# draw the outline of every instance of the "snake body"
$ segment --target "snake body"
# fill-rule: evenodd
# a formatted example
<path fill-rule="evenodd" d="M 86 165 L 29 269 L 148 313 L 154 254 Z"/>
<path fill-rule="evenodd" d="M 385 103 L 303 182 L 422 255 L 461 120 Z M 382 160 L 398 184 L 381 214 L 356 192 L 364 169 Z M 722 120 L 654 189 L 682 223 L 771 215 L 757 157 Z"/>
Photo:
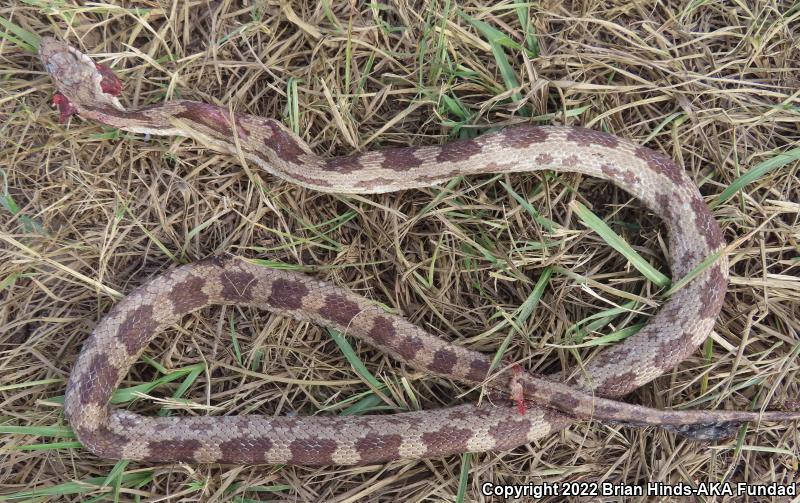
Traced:
<path fill-rule="evenodd" d="M 471 451 L 507 450 L 559 430 L 579 418 L 599 418 L 645 424 L 684 425 L 690 423 L 797 418 L 797 413 L 780 412 L 758 413 L 727 411 L 659 411 L 613 400 L 654 379 L 686 358 L 709 334 L 722 305 L 728 279 L 723 236 L 692 180 L 669 157 L 610 134 L 574 127 L 516 127 L 440 146 L 396 148 L 327 159 L 316 156 L 302 140 L 276 121 L 189 100 L 172 101 L 126 111 L 114 95 L 121 87 L 111 71 L 63 42 L 44 37 L 39 53 L 58 90 L 63 119 L 71 113 L 131 132 L 189 136 L 220 150 L 241 156 L 271 173 L 314 190 L 341 193 L 379 193 L 430 186 L 460 175 L 548 170 L 577 172 L 608 180 L 640 199 L 665 222 L 669 238 L 669 258 L 674 280 L 681 279 L 708 257 L 720 256 L 676 292 L 638 333 L 587 362 L 583 375 L 570 384 L 528 374 L 517 375 L 507 369 L 492 370 L 490 357 L 444 341 L 340 287 L 299 274 L 262 267 L 241 258 L 214 258 L 179 267 L 133 290 L 102 319 L 84 345 L 70 376 L 64 402 L 66 416 L 84 447 L 101 457 L 139 460 L 322 465 L 376 463 L 394 459 L 432 457 Z M 429 373 L 500 392 L 519 385 L 530 404 L 524 412 L 505 405 L 461 405 L 449 409 L 357 417 L 269 417 L 261 416 L 147 417 L 109 407 L 110 396 L 158 330 L 179 321 L 182 316 L 210 304 L 249 304 L 291 317 L 336 328 Z"/>

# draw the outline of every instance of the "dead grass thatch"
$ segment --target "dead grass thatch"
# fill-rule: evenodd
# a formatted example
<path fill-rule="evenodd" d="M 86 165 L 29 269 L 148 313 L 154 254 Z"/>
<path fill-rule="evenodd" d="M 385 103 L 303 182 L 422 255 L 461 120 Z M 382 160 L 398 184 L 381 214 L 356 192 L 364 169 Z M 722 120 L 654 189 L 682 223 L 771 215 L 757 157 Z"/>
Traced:
<path fill-rule="evenodd" d="M 800 8 L 790 2 L 483 2 L 214 2 L 85 4 L 32 0 L 0 8 L 0 116 L 0 432 L 0 494 L 36 501 L 93 501 L 103 499 L 168 501 L 357 501 L 481 500 L 480 483 L 608 482 L 640 486 L 653 482 L 696 484 L 701 481 L 793 482 L 799 467 L 797 425 L 749 425 L 735 441 L 709 447 L 657 430 L 584 423 L 510 452 L 352 468 L 160 466 L 99 460 L 78 447 L 63 419 L 59 401 L 72 363 L 94 324 L 122 294 L 177 264 L 224 252 L 263 258 L 331 280 L 386 304 L 432 332 L 481 351 L 494 352 L 507 341 L 506 356 L 538 372 L 568 372 L 598 348 L 571 350 L 559 346 L 629 331 L 653 312 L 661 291 L 573 215 L 578 201 L 602 218 L 646 260 L 665 273 L 663 232 L 638 202 L 603 182 L 574 175 L 480 176 L 454 180 L 445 187 L 366 197 L 324 195 L 293 186 L 183 139 L 144 138 L 75 119 L 62 126 L 48 103 L 53 89 L 32 51 L 37 35 L 60 36 L 113 67 L 125 83 L 123 102 L 133 107 L 184 96 L 283 119 L 321 154 L 334 155 L 394 145 L 434 144 L 516 122 L 582 124 L 646 143 L 678 160 L 701 187 L 734 248 L 728 297 L 712 338 L 677 370 L 637 391 L 630 399 L 656 407 L 752 408 L 797 398 L 800 298 L 800 182 L 798 176 L 800 105 Z M 355 405 L 363 410 L 430 408 L 466 401 L 460 386 L 419 374 L 357 343 L 340 340 L 322 329 L 245 309 L 206 309 L 157 339 L 123 385 L 158 383 L 152 394 L 187 413 L 340 413 Z M 378 400 L 347 360 L 354 357 L 364 363 L 389 402 Z M 154 415 L 165 402 L 139 398 L 131 407 Z M 520 201 L 530 201 L 542 218 L 534 218 Z"/>

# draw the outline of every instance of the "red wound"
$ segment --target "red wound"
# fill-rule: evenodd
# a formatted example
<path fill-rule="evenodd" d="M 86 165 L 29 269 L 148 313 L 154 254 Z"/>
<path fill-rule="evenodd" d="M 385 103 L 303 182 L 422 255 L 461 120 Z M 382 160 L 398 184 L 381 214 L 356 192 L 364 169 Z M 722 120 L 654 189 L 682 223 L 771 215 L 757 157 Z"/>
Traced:
<path fill-rule="evenodd" d="M 95 63 L 96 68 L 102 77 L 100 84 L 102 92 L 115 96 L 120 95 L 122 88 L 122 83 L 121 81 L 108 66 L 99 63 Z"/>
<path fill-rule="evenodd" d="M 77 114 L 78 110 L 69 100 L 66 96 L 60 93 L 56 93 L 52 99 L 52 103 L 58 107 L 60 114 L 59 122 L 66 123 L 71 115 Z"/>
<path fill-rule="evenodd" d="M 510 383 L 510 390 L 511 400 L 516 404 L 518 412 L 523 416 L 527 411 L 527 406 L 524 399 L 523 387 L 520 381 L 520 379 L 524 372 L 521 366 L 514 361 L 511 365 L 512 375 Z"/>

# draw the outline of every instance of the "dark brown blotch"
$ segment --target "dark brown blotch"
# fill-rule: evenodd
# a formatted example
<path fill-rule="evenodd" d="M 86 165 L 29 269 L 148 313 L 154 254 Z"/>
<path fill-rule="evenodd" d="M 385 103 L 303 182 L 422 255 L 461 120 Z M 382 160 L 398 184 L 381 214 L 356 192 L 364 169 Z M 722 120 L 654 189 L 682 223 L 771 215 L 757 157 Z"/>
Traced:
<path fill-rule="evenodd" d="M 601 418 L 608 418 L 613 417 L 617 414 L 623 410 L 618 406 L 611 402 L 605 402 L 600 405 L 594 405 L 594 416 Z"/>
<path fill-rule="evenodd" d="M 307 286 L 301 282 L 283 279 L 278 279 L 273 282 L 270 295 L 266 300 L 272 306 L 279 309 L 289 309 L 294 310 L 302 307 L 303 298 L 309 293 Z"/>
<path fill-rule="evenodd" d="M 329 439 L 313 438 L 307 439 L 297 439 L 290 443 L 289 448 L 291 452 L 292 456 L 288 463 L 292 464 L 316 466 L 333 464 L 333 455 L 337 449 L 338 445 L 336 441 Z"/>
<path fill-rule="evenodd" d="M 125 414 L 125 415 L 118 416 L 117 420 L 121 428 L 126 429 L 130 429 L 134 428 L 138 425 L 137 416 Z"/>
<path fill-rule="evenodd" d="M 477 139 L 465 139 L 443 145 L 436 157 L 436 161 L 441 162 L 457 162 L 466 160 L 475 155 L 480 153 L 482 149 L 481 145 Z"/>
<path fill-rule="evenodd" d="M 688 250 L 681 256 L 680 260 L 686 270 L 687 270 L 695 266 L 696 261 L 697 262 L 698 258 L 697 254 L 693 250 Z"/>
<path fill-rule="evenodd" d="M 708 207 L 698 194 L 690 200 L 690 205 L 694 212 L 695 224 L 697 228 L 697 232 L 704 238 L 708 246 L 714 250 L 723 245 L 724 241 L 721 230 L 711 214 Z"/>
<path fill-rule="evenodd" d="M 201 441 L 194 439 L 174 439 L 170 440 L 155 440 L 147 443 L 147 447 L 154 459 L 167 461 L 190 460 L 194 459 L 195 452 L 202 447 Z"/>
<path fill-rule="evenodd" d="M 274 151 L 276 156 L 281 159 L 292 164 L 302 164 L 301 157 L 307 153 L 302 147 L 300 140 L 286 130 L 274 120 L 268 120 L 264 122 L 270 129 L 272 133 L 269 138 L 265 139 L 265 145 L 269 148 Z"/>
<path fill-rule="evenodd" d="M 546 407 L 538 409 L 541 413 L 543 421 L 551 427 L 551 432 L 556 431 L 566 426 L 573 421 L 568 415 L 565 415 L 560 411 Z"/>
<path fill-rule="evenodd" d="M 669 224 L 674 235 L 680 235 L 683 231 L 682 226 L 676 210 L 672 203 L 673 197 L 663 193 L 659 193 L 655 195 L 655 200 L 657 207 L 655 209 L 661 216 L 663 220 Z"/>
<path fill-rule="evenodd" d="M 383 156 L 381 167 L 385 169 L 404 172 L 422 165 L 424 162 L 415 156 L 415 152 L 419 150 L 419 147 L 401 147 L 382 150 L 381 153 Z"/>
<path fill-rule="evenodd" d="M 423 346 L 423 344 L 419 337 L 411 335 L 403 338 L 400 342 L 397 349 L 399 353 L 404 359 L 409 361 L 414 359 L 417 353 Z"/>
<path fill-rule="evenodd" d="M 360 306 L 354 301 L 347 299 L 346 296 L 339 294 L 328 294 L 325 298 L 325 303 L 319 310 L 319 314 L 343 327 L 347 327 L 351 322 L 353 318 L 361 312 Z"/>
<path fill-rule="evenodd" d="M 331 171 L 343 174 L 348 174 L 361 169 L 359 158 L 364 154 L 353 154 L 355 155 L 339 156 L 325 160 L 321 169 L 325 171 Z"/>
<path fill-rule="evenodd" d="M 185 108 L 184 110 L 175 114 L 175 118 L 186 119 L 204 126 L 216 132 L 227 139 L 233 136 L 230 119 L 231 115 L 227 110 L 217 106 L 204 103 L 187 101 L 182 103 Z M 246 131 L 242 128 L 237 130 L 240 135 L 247 135 Z"/>
<path fill-rule="evenodd" d="M 701 318 L 708 319 L 715 319 L 721 309 L 725 295 L 725 279 L 719 266 L 715 265 L 710 268 L 708 275 L 703 285 L 700 289 L 700 303 L 699 314 Z"/>
<path fill-rule="evenodd" d="M 654 198 L 657 204 L 657 208 L 663 215 L 666 220 L 674 222 L 677 220 L 673 207 L 671 205 L 671 199 L 669 195 L 662 193 L 658 193 Z"/>
<path fill-rule="evenodd" d="M 400 457 L 400 453 L 399 449 L 402 442 L 402 437 L 397 434 L 380 435 L 380 434 L 371 433 L 355 442 L 355 448 L 360 456 L 360 463 L 371 463 L 380 462 L 391 459 L 396 459 Z"/>
<path fill-rule="evenodd" d="M 659 323 L 674 324 L 679 321 L 682 314 L 684 307 L 683 303 L 675 302 L 670 302 L 663 306 L 656 315 L 660 317 Z"/>
<path fill-rule="evenodd" d="M 239 464 L 244 463 L 253 464 L 265 462 L 265 454 L 273 447 L 273 443 L 269 438 L 263 437 L 252 438 L 250 437 L 236 438 L 219 443 L 220 457 L 219 462 L 224 463 L 235 463 Z"/>
<path fill-rule="evenodd" d="M 684 185 L 688 183 L 688 178 L 685 174 L 684 170 L 677 165 L 670 157 L 646 147 L 640 146 L 635 149 L 634 154 L 645 162 L 651 170 L 667 177 L 677 185 Z"/>
<path fill-rule="evenodd" d="M 673 264 L 673 275 L 676 280 L 684 277 L 686 273 L 696 266 L 698 262 L 698 256 L 693 250 L 687 250 L 676 259 L 677 264 Z"/>
<path fill-rule="evenodd" d="M 600 396 L 605 396 L 612 397 L 625 395 L 636 388 L 635 381 L 639 374 L 632 370 L 623 373 L 613 379 L 601 384 L 594 389 L 595 393 Z M 609 353 L 609 351 L 605 351 L 598 356 L 597 361 L 594 365 L 603 366 L 605 361 L 601 362 L 601 357 Z M 643 335 L 641 331 L 637 336 Z"/>
<path fill-rule="evenodd" d="M 624 351 L 614 350 L 614 346 L 599 353 L 593 360 L 593 364 L 597 367 L 605 367 L 618 364 L 629 361 L 629 355 Z M 648 324 L 640 330 L 636 337 L 643 338 L 649 336 L 649 332 L 655 332 L 656 330 L 652 328 L 653 324 Z"/>
<path fill-rule="evenodd" d="M 87 430 L 79 427 L 74 431 L 84 447 L 97 456 L 102 458 L 121 459 L 123 452 L 123 448 L 130 440 L 124 436 L 117 434 L 109 430 L 106 425 L 101 425 L 97 430 Z"/>
<path fill-rule="evenodd" d="M 222 290 L 221 295 L 227 300 L 233 302 L 248 302 L 253 300 L 253 293 L 256 283 L 256 279 L 254 275 L 246 271 L 226 271 L 221 276 Z"/>
<path fill-rule="evenodd" d="M 567 132 L 566 139 L 569 141 L 573 141 L 582 146 L 586 146 L 597 145 L 610 148 L 618 147 L 619 143 L 619 138 L 611 134 L 586 128 L 578 127 L 573 127 Z"/>
<path fill-rule="evenodd" d="M 88 364 L 85 371 L 80 376 L 79 400 L 81 405 L 85 407 L 91 405 L 104 406 L 110 398 L 119 376 L 117 368 L 111 365 L 107 356 L 103 353 L 99 353 L 94 355 Z"/>
<path fill-rule="evenodd" d="M 483 382 L 487 377 L 491 367 L 489 359 L 477 358 L 470 361 L 470 370 L 466 377 L 468 379 L 475 382 Z"/>
<path fill-rule="evenodd" d="M 694 350 L 694 346 L 691 341 L 696 336 L 694 332 L 684 330 L 679 337 L 674 337 L 667 341 L 655 342 L 659 345 L 655 355 L 655 360 L 656 364 L 666 367 L 671 367 L 673 363 L 684 359 L 686 354 Z"/>
<path fill-rule="evenodd" d="M 158 324 L 153 317 L 153 306 L 148 304 L 144 304 L 129 312 L 125 319 L 119 326 L 117 333 L 117 338 L 125 347 L 128 354 L 133 355 L 139 352 L 158 328 Z"/>
<path fill-rule="evenodd" d="M 520 417 L 510 420 L 501 421 L 497 424 L 488 429 L 488 433 L 495 441 L 494 450 L 507 450 L 515 447 L 527 441 L 527 434 L 531 427 L 531 421 L 520 415 Z"/>
<path fill-rule="evenodd" d="M 556 391 L 552 393 L 552 399 L 551 406 L 568 413 L 578 408 L 580 401 L 574 396 L 568 393 Z"/>
<path fill-rule="evenodd" d="M 549 138 L 545 128 L 522 125 L 524 126 L 510 127 L 503 130 L 503 145 L 513 148 L 526 148 L 534 144 L 545 142 Z"/>
<path fill-rule="evenodd" d="M 189 275 L 187 278 L 171 287 L 169 298 L 176 314 L 185 314 L 208 304 L 210 298 L 201 290 L 205 285 L 205 279 L 194 275 Z"/>
<path fill-rule="evenodd" d="M 450 426 L 445 426 L 438 430 L 433 432 L 422 433 L 422 438 L 427 447 L 426 457 L 440 456 L 463 452 L 467 451 L 467 443 L 473 434 L 472 430 L 458 428 Z"/>
<path fill-rule="evenodd" d="M 376 316 L 373 321 L 373 325 L 369 333 L 369 337 L 377 344 L 384 346 L 389 345 L 390 341 L 396 337 L 396 330 L 390 318 L 383 316 Z"/>
<path fill-rule="evenodd" d="M 430 371 L 440 374 L 449 374 L 457 362 L 457 357 L 454 351 L 444 348 L 435 351 L 432 363 L 428 367 Z"/>

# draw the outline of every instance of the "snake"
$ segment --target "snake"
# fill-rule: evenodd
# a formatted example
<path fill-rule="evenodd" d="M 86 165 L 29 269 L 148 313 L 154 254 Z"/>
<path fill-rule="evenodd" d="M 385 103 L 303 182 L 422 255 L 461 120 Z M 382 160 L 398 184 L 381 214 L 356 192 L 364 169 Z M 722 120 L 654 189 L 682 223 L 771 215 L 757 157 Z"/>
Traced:
<path fill-rule="evenodd" d="M 154 135 L 183 136 L 251 162 L 268 173 L 308 189 L 338 194 L 376 194 L 434 186 L 458 176 L 541 171 L 574 172 L 609 181 L 640 200 L 664 222 L 668 238 L 668 260 L 673 278 L 684 282 L 637 333 L 593 356 L 571 381 L 524 371 L 517 366 L 494 363 L 491 356 L 439 338 L 348 289 L 293 271 L 270 268 L 239 256 L 214 256 L 167 271 L 126 294 L 95 326 L 71 369 L 64 398 L 64 414 L 83 447 L 102 458 L 158 462 L 228 463 L 232 464 L 355 465 L 446 456 L 467 452 L 507 451 L 558 431 L 581 419 L 667 427 L 700 439 L 716 437 L 724 425 L 752 421 L 786 421 L 800 418 L 795 411 L 660 410 L 621 401 L 621 397 L 668 371 L 689 356 L 708 337 L 723 306 L 728 276 L 725 238 L 689 174 L 666 155 L 608 133 L 580 127 L 519 125 L 440 145 L 389 148 L 327 158 L 316 155 L 302 139 L 277 120 L 234 111 L 204 102 L 177 99 L 126 110 L 118 99 L 123 85 L 111 69 L 57 38 L 42 37 L 38 55 L 58 92 L 52 97 L 66 123 L 73 114 L 125 131 Z M 440 409 L 354 416 L 145 416 L 109 405 L 114 391 L 155 335 L 187 314 L 212 304 L 253 306 L 281 315 L 332 328 L 362 341 L 419 371 L 484 390 L 492 399 Z"/>

